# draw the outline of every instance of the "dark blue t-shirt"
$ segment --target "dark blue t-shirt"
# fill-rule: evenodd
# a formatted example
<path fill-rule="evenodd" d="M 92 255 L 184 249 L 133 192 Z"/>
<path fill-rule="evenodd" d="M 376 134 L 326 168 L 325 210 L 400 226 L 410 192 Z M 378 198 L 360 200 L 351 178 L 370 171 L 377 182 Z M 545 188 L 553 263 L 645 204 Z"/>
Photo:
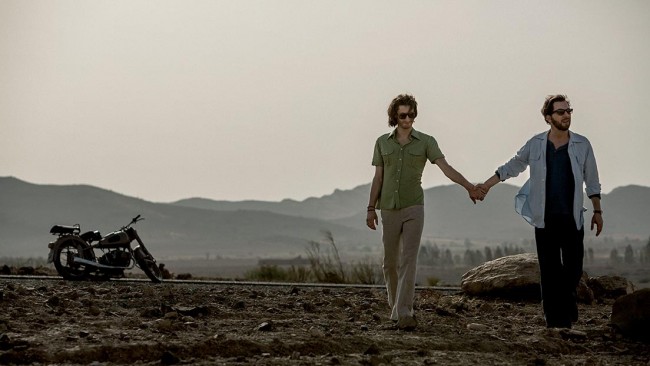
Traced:
<path fill-rule="evenodd" d="M 546 176 L 546 195 L 545 216 L 552 215 L 572 215 L 575 184 L 568 152 L 568 143 L 556 149 L 552 142 L 547 141 L 546 162 L 547 167 Z"/>

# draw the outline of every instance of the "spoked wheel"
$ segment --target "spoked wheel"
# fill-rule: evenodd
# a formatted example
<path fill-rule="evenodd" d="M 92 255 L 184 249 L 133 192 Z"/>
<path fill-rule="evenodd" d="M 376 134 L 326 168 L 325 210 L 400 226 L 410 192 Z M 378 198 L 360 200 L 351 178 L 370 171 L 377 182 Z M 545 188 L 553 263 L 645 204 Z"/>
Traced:
<path fill-rule="evenodd" d="M 158 283 L 162 282 L 163 277 L 161 272 L 155 260 L 151 255 L 145 254 L 142 248 L 136 247 L 134 250 L 134 256 L 138 265 L 153 282 Z"/>
<path fill-rule="evenodd" d="M 55 251 L 53 260 L 56 270 L 64 279 L 71 280 L 84 280 L 90 271 L 90 270 L 86 265 L 74 262 L 74 258 L 85 258 L 83 251 L 83 246 L 73 240 L 68 240 L 59 245 Z"/>

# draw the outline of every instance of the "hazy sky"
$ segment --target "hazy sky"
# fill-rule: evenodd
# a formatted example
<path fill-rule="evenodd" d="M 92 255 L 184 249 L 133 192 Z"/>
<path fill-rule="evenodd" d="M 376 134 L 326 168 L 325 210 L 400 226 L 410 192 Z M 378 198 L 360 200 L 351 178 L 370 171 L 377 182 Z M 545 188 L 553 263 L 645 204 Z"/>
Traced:
<path fill-rule="evenodd" d="M 215 199 L 301 200 L 370 182 L 374 169 L 370 164 L 376 136 L 388 132 L 386 109 L 394 95 L 411 92 L 420 103 L 415 128 L 435 136 L 450 163 L 474 183 L 486 179 L 534 134 L 548 129 L 539 111 L 546 94 L 567 93 L 575 110 L 571 129 L 588 137 L 595 148 L 604 194 L 621 185 L 636 184 L 650 186 L 650 1 L 498 1 L 310 1 L 306 0 L 220 1 L 0 1 L 0 176 L 12 176 L 38 184 L 89 184 L 160 203 L 197 196 Z M 423 178 L 424 188 L 450 183 L 436 166 L 428 165 Z M 520 186 L 527 175 L 509 181 Z"/>

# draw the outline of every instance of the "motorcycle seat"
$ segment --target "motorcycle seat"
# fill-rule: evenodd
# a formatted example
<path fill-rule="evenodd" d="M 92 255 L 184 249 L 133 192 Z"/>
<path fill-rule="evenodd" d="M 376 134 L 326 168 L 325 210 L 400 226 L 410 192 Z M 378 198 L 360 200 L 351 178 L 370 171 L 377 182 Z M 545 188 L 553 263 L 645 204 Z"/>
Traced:
<path fill-rule="evenodd" d="M 80 227 L 77 225 L 73 226 L 59 225 L 55 225 L 51 228 L 50 233 L 53 234 L 78 234 L 80 231 Z"/>
<path fill-rule="evenodd" d="M 100 232 L 98 231 L 89 231 L 80 235 L 80 236 L 84 241 L 88 242 L 97 241 L 101 239 L 102 238 Z"/>

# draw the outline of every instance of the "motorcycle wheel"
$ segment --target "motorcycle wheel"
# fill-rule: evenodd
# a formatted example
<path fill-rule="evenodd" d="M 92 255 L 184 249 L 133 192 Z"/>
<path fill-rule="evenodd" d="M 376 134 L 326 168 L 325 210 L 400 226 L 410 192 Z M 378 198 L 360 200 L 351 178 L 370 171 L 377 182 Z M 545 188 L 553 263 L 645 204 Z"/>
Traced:
<path fill-rule="evenodd" d="M 162 282 L 163 277 L 161 272 L 156 262 L 150 255 L 146 255 L 143 250 L 139 246 L 133 250 L 135 259 L 138 265 L 143 271 L 151 280 L 153 282 L 158 283 Z"/>
<path fill-rule="evenodd" d="M 66 280 L 82 280 L 86 278 L 90 270 L 86 265 L 73 262 L 75 257 L 85 258 L 83 251 L 83 246 L 73 240 L 67 240 L 58 246 L 54 253 L 53 262 L 58 273 Z"/>

